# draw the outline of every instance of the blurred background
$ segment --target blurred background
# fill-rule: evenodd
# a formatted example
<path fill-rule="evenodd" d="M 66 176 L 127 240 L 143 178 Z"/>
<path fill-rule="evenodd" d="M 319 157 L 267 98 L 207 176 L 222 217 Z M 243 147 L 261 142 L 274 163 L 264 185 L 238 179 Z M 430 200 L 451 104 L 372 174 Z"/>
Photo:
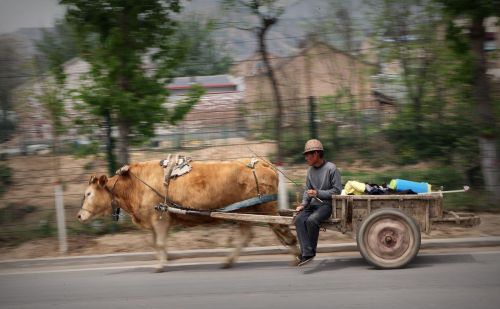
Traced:
<path fill-rule="evenodd" d="M 64 206 L 67 237 L 90 237 L 134 228 L 124 213 L 118 225 L 107 218 L 85 226 L 75 221 L 84 189 L 91 175 L 111 174 L 127 162 L 164 159 L 169 153 L 187 154 L 197 161 L 251 158 L 256 154 L 282 166 L 286 174 L 298 183 L 304 183 L 306 172 L 302 152 L 306 139 L 319 138 L 326 148 L 326 159 L 335 163 L 341 170 L 343 183 L 350 180 L 381 184 L 396 178 L 428 182 L 436 189 L 453 190 L 469 184 L 472 192 L 445 197 L 445 208 L 479 211 L 498 211 L 500 199 L 499 128 L 500 98 L 500 2 L 496 0 L 302 0 L 201 0 L 183 1 L 141 0 L 88 1 L 80 0 L 2 0 L 0 9 L 0 251 L 32 240 L 56 236 L 56 195 Z M 299 187 L 287 182 L 289 205 L 293 209 Z"/>

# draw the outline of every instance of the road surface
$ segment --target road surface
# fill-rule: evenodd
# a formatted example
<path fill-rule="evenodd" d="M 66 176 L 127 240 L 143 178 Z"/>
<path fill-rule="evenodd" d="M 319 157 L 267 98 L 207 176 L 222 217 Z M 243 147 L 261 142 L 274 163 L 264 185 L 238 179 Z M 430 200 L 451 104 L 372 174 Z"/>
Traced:
<path fill-rule="evenodd" d="M 500 308 L 500 252 L 491 252 L 464 252 L 449 254 L 420 254 L 410 266 L 404 269 L 383 271 L 374 269 L 358 257 L 323 257 L 302 268 L 289 267 L 285 261 L 263 261 L 238 263 L 234 269 L 222 270 L 217 264 L 185 265 L 170 266 L 167 272 L 158 274 L 152 272 L 151 267 L 131 265 L 96 268 L 50 269 L 34 271 L 29 270 L 4 272 L 0 273 L 0 308 L 135 308 L 191 308 L 216 309 L 233 308 L 299 308 L 303 309 L 324 308 L 455 308 L 479 309 L 484 308 Z"/>

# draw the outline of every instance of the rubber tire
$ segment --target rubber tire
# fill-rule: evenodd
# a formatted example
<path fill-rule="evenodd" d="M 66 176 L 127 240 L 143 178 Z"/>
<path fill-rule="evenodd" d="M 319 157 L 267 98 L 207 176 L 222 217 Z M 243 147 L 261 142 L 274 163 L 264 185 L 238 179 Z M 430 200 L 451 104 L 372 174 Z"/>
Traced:
<path fill-rule="evenodd" d="M 413 219 L 402 211 L 398 209 L 390 208 L 385 208 L 374 211 L 365 218 L 357 232 L 356 238 L 359 251 L 365 260 L 374 266 L 379 269 L 393 269 L 402 268 L 412 261 L 418 253 L 421 245 L 421 235 L 419 227 Z M 407 257 L 399 261 L 385 260 L 388 262 L 382 262 L 372 257 L 369 250 L 364 243 L 364 234 L 369 232 L 367 230 L 373 222 L 374 222 L 384 217 L 391 217 L 400 220 L 407 225 L 407 226 L 414 239 L 413 247 L 409 248 L 410 252 Z"/>

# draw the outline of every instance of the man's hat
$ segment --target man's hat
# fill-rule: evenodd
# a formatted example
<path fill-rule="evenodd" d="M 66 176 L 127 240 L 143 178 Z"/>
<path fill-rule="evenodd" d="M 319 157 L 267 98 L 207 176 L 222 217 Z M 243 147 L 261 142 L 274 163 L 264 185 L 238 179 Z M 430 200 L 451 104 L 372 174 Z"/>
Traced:
<path fill-rule="evenodd" d="M 314 151 L 324 151 L 323 145 L 322 144 L 319 140 L 315 139 L 311 139 L 306 142 L 303 154 Z"/>

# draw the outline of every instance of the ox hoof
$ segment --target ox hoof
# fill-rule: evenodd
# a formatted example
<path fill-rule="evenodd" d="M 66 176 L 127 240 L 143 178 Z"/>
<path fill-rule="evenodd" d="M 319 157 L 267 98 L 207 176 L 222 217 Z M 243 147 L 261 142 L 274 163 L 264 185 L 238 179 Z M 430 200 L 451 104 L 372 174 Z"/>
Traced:
<path fill-rule="evenodd" d="M 298 266 L 299 262 L 300 264 L 300 258 L 298 257 L 296 257 L 288 263 L 290 264 L 288 265 L 293 266 Z"/>
<path fill-rule="evenodd" d="M 233 263 L 231 262 L 227 262 L 225 263 L 220 267 L 223 269 L 229 269 L 233 267 Z"/>
<path fill-rule="evenodd" d="M 165 271 L 164 267 L 159 267 L 155 268 L 154 272 L 157 273 L 161 273 L 165 272 Z"/>

